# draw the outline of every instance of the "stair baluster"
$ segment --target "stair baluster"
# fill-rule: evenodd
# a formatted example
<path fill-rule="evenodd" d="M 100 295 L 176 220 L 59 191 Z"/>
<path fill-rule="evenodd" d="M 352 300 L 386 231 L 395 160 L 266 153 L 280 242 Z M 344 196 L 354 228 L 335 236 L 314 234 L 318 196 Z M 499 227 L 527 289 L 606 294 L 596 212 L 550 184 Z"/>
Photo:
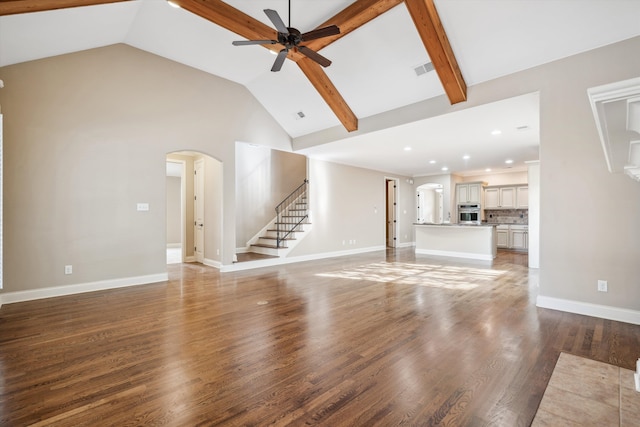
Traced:
<path fill-rule="evenodd" d="M 276 221 L 275 225 L 276 233 L 276 247 L 280 249 L 282 244 L 291 233 L 308 218 L 308 212 L 306 204 L 306 198 L 308 186 L 308 181 L 306 178 L 304 182 L 289 195 L 275 208 L 276 214 Z M 300 200 L 304 200 L 305 208 L 299 209 Z"/>

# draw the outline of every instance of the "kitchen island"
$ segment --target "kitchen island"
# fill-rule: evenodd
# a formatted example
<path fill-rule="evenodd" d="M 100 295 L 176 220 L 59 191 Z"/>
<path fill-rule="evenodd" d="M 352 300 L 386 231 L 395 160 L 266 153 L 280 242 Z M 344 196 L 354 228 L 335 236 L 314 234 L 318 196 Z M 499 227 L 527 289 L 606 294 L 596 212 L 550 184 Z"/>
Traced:
<path fill-rule="evenodd" d="M 493 260 L 497 254 L 496 229 L 495 225 L 484 224 L 479 225 L 440 224 L 420 223 L 415 223 L 415 253 L 420 254 L 444 256 L 483 260 Z"/>

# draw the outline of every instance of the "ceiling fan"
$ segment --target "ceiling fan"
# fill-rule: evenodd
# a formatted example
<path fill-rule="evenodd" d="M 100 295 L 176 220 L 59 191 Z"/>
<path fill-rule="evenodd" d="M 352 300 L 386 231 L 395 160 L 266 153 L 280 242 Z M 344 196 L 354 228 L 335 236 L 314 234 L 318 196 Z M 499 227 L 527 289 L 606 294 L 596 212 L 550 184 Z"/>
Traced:
<path fill-rule="evenodd" d="M 280 71 L 290 49 L 295 49 L 310 59 L 324 67 L 328 67 L 331 63 L 331 61 L 310 48 L 300 44 L 304 42 L 313 40 L 329 36 L 340 34 L 340 30 L 338 26 L 332 25 L 314 30 L 302 34 L 298 29 L 291 27 L 290 21 L 291 15 L 291 2 L 289 1 L 289 26 L 286 26 L 276 10 L 268 9 L 264 9 L 265 13 L 277 30 L 277 40 L 255 40 L 235 41 L 231 43 L 236 46 L 249 45 L 280 44 L 285 47 L 279 52 L 271 69 L 272 72 Z"/>

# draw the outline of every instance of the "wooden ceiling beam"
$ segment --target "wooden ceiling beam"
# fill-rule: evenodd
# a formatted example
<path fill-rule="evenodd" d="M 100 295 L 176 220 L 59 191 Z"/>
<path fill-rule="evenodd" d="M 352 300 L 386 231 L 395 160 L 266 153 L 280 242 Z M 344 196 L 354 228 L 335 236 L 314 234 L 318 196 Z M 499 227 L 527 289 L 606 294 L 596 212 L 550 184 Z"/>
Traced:
<path fill-rule="evenodd" d="M 44 11 L 68 8 L 94 5 L 121 2 L 130 0 L 0 0 L 0 16 L 25 13 Z"/>
<path fill-rule="evenodd" d="M 329 106 L 348 132 L 356 131 L 358 127 L 358 119 L 352 111 L 328 77 L 320 65 L 307 58 L 297 61 L 297 64 L 321 96 Z"/>
<path fill-rule="evenodd" d="M 243 37 L 248 40 L 277 39 L 277 34 L 276 30 L 220 0 L 171 0 L 176 4 L 193 13 Z M 319 65 L 302 54 L 295 49 L 290 49 L 288 57 L 297 63 L 303 72 L 340 121 L 349 132 L 357 129 L 357 118 L 323 70 Z M 272 45 L 262 45 L 277 52 L 283 47 L 278 44 Z M 390 1 L 388 0 L 376 0 L 380 1 Z"/>
<path fill-rule="evenodd" d="M 433 0 L 405 0 L 406 6 L 412 18 L 439 78 L 451 103 L 454 104 L 467 100 L 467 89 L 466 85 L 438 14 Z"/>
<path fill-rule="evenodd" d="M 277 40 L 277 31 L 273 28 L 254 18 L 238 10 L 221 0 L 173 0 L 171 1 L 186 10 L 212 22 L 248 40 Z M 305 56 L 294 50 L 289 50 L 288 57 L 296 62 Z M 284 47 L 279 44 L 268 45 L 260 45 L 277 53 Z"/>
<path fill-rule="evenodd" d="M 310 41 L 304 44 L 310 48 L 317 51 L 325 47 L 367 23 L 403 2 L 405 0 L 358 0 L 316 28 L 321 28 L 332 25 L 337 25 L 340 29 L 340 34 Z"/>

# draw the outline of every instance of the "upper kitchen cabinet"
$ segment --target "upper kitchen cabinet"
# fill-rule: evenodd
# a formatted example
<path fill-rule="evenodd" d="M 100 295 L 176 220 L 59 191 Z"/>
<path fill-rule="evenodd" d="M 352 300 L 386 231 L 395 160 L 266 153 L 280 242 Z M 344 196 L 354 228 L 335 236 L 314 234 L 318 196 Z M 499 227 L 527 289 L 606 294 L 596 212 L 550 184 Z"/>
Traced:
<path fill-rule="evenodd" d="M 528 209 L 528 187 L 523 185 L 519 186 L 507 186 L 487 187 L 484 192 L 484 196 L 485 200 L 484 209 Z"/>
<path fill-rule="evenodd" d="M 456 184 L 456 198 L 457 204 L 472 203 L 476 203 L 481 204 L 483 197 L 483 189 L 486 183 L 482 182 L 470 182 L 466 183 L 460 183 Z"/>
<path fill-rule="evenodd" d="M 516 208 L 521 209 L 528 209 L 528 186 L 520 186 L 516 187 Z"/>

